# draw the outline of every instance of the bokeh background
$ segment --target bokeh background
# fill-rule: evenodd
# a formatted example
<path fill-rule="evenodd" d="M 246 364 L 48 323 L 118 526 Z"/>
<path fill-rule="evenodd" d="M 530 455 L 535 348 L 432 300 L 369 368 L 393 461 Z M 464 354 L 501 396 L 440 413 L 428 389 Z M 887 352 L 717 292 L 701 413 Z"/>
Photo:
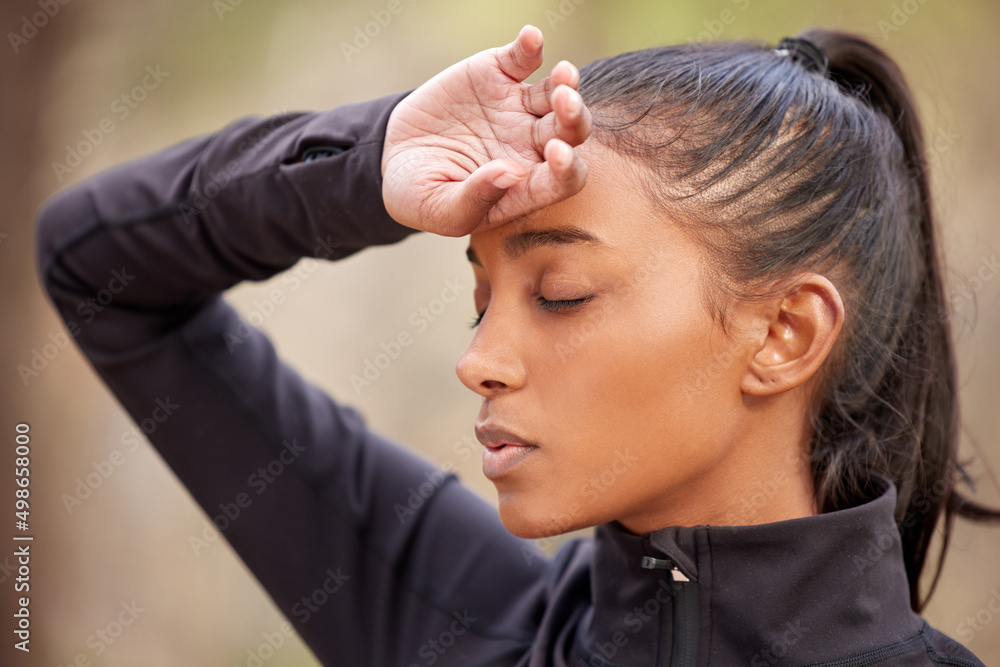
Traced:
<path fill-rule="evenodd" d="M 229 547 L 219 540 L 195 553 L 188 538 L 201 533 L 207 519 L 147 442 L 130 453 L 82 504 L 67 507 L 63 497 L 107 458 L 133 426 L 73 346 L 60 350 L 39 374 L 23 380 L 17 369 L 63 329 L 38 286 L 32 240 L 34 214 L 46 195 L 112 165 L 216 129 L 241 116 L 337 106 L 415 87 L 440 70 L 479 50 L 509 42 L 525 22 L 543 28 L 547 67 L 564 58 L 579 64 L 619 52 L 686 40 L 752 38 L 773 42 L 811 26 L 841 27 L 867 34 L 898 58 L 917 93 L 929 138 L 959 346 L 964 456 L 976 458 L 973 469 L 983 501 L 998 504 L 993 466 L 1000 464 L 1000 323 L 999 226 L 1000 80 L 1000 4 L 993 0 L 694 1 L 508 0 L 504 2 L 408 0 L 374 36 L 358 37 L 388 1 L 145 0 L 6 0 L 1 4 L 0 111 L 0 499 L 2 535 L 10 535 L 14 424 L 30 422 L 33 446 L 32 652 L 29 657 L 11 650 L 13 598 L 8 546 L 0 549 L 0 665 L 70 665 L 82 655 L 98 666 L 245 665 L 284 620 Z M 401 331 L 411 331 L 409 315 L 439 295 L 447 278 L 471 284 L 462 240 L 419 235 L 393 247 L 371 250 L 311 272 L 261 324 L 287 360 L 311 380 L 362 410 L 372 426 L 442 464 L 453 463 L 469 485 L 493 503 L 495 494 L 466 449 L 479 400 L 454 377 L 454 362 L 471 337 L 472 293 L 452 305 L 370 386 L 356 393 L 348 378 Z M 925 615 L 931 623 L 970 646 L 990 665 L 1000 661 L 1000 530 L 959 523 L 938 591 Z M 298 639 L 290 636 L 264 664 L 306 666 L 318 662 Z M 132 601 L 142 612 L 111 644 L 95 638 Z M 230 296 L 248 316 L 270 288 L 266 285 L 240 285 Z M 68 171 L 53 166 L 84 139 L 93 149 Z M 155 86 L 133 94 L 150 67 L 162 73 Z M 134 101 L 124 118 L 120 97 L 128 94 Z"/>

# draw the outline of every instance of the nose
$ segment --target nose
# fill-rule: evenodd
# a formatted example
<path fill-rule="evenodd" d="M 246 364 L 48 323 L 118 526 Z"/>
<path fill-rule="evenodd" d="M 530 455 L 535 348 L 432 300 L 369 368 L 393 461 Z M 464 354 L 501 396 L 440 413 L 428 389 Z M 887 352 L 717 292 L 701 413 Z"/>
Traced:
<path fill-rule="evenodd" d="M 515 326 L 504 328 L 504 324 L 496 307 L 491 307 L 478 326 L 474 338 L 460 356 L 456 364 L 456 373 L 464 385 L 476 393 L 487 399 L 501 392 L 515 390 L 523 386 L 525 377 L 524 367 L 518 352 L 518 337 Z"/>

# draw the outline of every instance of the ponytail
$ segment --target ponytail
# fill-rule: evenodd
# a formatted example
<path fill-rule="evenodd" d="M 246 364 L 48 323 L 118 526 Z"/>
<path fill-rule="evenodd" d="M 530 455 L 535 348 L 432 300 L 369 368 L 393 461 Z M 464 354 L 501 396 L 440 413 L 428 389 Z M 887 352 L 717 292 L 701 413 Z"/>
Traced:
<path fill-rule="evenodd" d="M 972 483 L 957 457 L 959 426 L 957 369 L 945 291 L 921 125 L 911 93 L 899 67 L 883 50 L 858 36 L 836 31 L 810 30 L 802 36 L 822 47 L 828 58 L 829 76 L 848 94 L 860 98 L 889 120 L 903 147 L 904 167 L 915 195 L 910 222 L 917 231 L 922 269 L 912 308 L 904 325 L 904 355 L 882 383 L 897 403 L 897 409 L 911 420 L 913 432 L 913 451 L 890 457 L 888 472 L 899 492 L 896 515 L 911 595 L 911 607 L 920 612 L 938 584 L 955 515 L 977 520 L 999 520 L 1000 513 L 967 500 L 956 490 L 959 482 Z M 920 581 L 936 524 L 944 517 L 943 539 L 933 576 L 925 597 L 920 595 Z"/>

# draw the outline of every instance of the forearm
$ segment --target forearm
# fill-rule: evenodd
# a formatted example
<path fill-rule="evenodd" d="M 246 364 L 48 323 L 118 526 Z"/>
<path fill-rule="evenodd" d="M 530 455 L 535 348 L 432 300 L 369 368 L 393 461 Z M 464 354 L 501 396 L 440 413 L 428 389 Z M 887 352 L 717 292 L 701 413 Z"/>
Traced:
<path fill-rule="evenodd" d="M 85 349 L 94 345 L 105 352 L 140 343 L 131 336 L 148 336 L 150 331 L 126 331 L 115 322 L 116 313 L 142 314 L 164 326 L 186 316 L 213 295 L 241 281 L 264 279 L 290 266 L 305 255 L 337 260 L 368 246 L 396 242 L 414 231 L 391 220 L 382 202 L 379 169 L 386 121 L 403 93 L 329 111 L 239 121 L 212 135 L 191 140 L 162 152 L 105 172 L 52 197 L 38 214 L 38 264 L 43 282 L 71 332 Z M 331 156 L 302 162 L 303 153 L 324 145 L 344 150 Z"/>

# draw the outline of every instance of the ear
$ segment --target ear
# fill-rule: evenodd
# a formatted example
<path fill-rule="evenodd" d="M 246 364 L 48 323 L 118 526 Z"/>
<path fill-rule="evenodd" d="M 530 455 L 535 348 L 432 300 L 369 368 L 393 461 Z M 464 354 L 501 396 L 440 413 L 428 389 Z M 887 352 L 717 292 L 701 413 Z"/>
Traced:
<path fill-rule="evenodd" d="M 844 320 L 844 308 L 838 289 L 825 277 L 811 272 L 800 277 L 783 296 L 765 303 L 760 311 L 766 331 L 758 342 L 740 386 L 742 392 L 756 396 L 771 396 L 795 388 L 809 380 L 819 369 L 831 350 Z"/>

